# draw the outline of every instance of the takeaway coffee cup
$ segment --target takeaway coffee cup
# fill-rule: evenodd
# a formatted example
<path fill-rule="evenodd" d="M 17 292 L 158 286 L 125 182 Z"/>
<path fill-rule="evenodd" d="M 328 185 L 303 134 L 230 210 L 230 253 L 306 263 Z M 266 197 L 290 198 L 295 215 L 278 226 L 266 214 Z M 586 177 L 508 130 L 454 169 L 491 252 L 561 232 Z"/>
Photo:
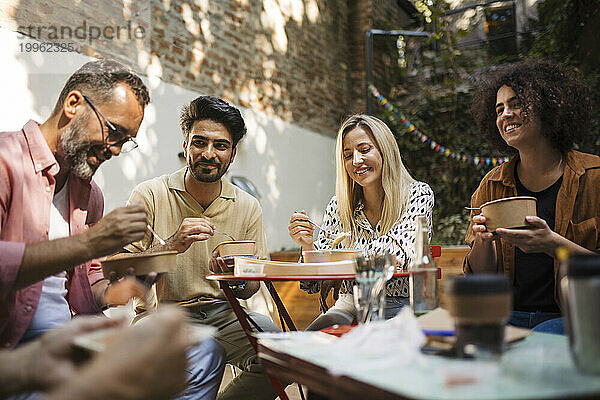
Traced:
<path fill-rule="evenodd" d="M 579 254 L 570 256 L 566 264 L 566 277 L 561 278 L 561 293 L 565 314 L 566 325 L 569 337 L 571 353 L 577 367 L 581 371 L 585 373 L 600 375 L 600 256 Z"/>
<path fill-rule="evenodd" d="M 508 279 L 501 275 L 492 275 L 482 274 L 455 278 L 446 282 L 445 293 L 448 311 L 455 320 L 455 329 L 457 341 L 457 348 L 460 355 L 469 354 L 473 349 L 477 353 L 491 353 L 495 355 L 502 354 L 504 347 L 504 328 L 510 316 L 512 307 L 512 294 Z"/>

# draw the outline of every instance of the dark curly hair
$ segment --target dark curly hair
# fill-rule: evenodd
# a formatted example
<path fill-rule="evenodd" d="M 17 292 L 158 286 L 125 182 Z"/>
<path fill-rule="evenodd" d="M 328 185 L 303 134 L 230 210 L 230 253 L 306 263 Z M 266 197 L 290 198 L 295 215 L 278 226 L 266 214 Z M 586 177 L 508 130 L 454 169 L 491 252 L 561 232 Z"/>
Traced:
<path fill-rule="evenodd" d="M 194 122 L 201 120 L 210 120 L 225 125 L 232 138 L 234 148 L 245 134 L 247 130 L 243 119 L 239 110 L 235 107 L 224 100 L 213 96 L 200 96 L 192 101 L 190 104 L 183 107 L 180 116 L 180 125 L 185 140 L 187 141 Z"/>
<path fill-rule="evenodd" d="M 478 88 L 473 101 L 471 112 L 477 124 L 480 133 L 503 153 L 514 154 L 517 150 L 508 146 L 501 136 L 496 125 L 495 105 L 498 90 L 505 85 L 511 87 L 522 107 L 525 123 L 533 116 L 539 117 L 542 125 L 541 134 L 549 140 L 552 146 L 563 154 L 572 149 L 576 143 L 580 143 L 589 130 L 592 111 L 589 89 L 569 67 L 547 62 L 522 62 L 507 65 L 488 71 L 485 77 L 476 80 Z"/>
<path fill-rule="evenodd" d="M 95 61 L 91 61 L 85 64 L 76 71 L 69 77 L 62 90 L 51 114 L 55 115 L 61 111 L 64 102 L 70 92 L 74 90 L 79 90 L 95 102 L 102 103 L 112 101 L 112 91 L 118 84 L 122 83 L 128 86 L 133 92 L 139 104 L 144 109 L 149 102 L 150 97 L 147 89 L 140 77 L 129 68 L 120 63 L 113 60 L 105 59 L 100 59 Z"/>

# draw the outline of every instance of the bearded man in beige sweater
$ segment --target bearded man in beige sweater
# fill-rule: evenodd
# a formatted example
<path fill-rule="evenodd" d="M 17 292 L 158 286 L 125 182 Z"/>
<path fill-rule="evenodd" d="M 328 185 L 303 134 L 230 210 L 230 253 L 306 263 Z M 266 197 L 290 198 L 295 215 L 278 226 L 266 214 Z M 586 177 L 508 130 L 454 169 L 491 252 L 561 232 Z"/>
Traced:
<path fill-rule="evenodd" d="M 213 248 L 228 238 L 215 234 L 215 229 L 230 234 L 237 240 L 252 240 L 256 242 L 257 257 L 267 258 L 266 241 L 263 226 L 261 207 L 256 199 L 222 178 L 235 157 L 237 144 L 246 132 L 245 124 L 238 109 L 221 99 L 210 96 L 200 96 L 183 108 L 181 115 L 181 127 L 184 138 L 183 147 L 187 165 L 179 170 L 139 184 L 132 192 L 128 203 L 141 203 L 145 207 L 150 223 L 159 236 L 168 238 L 163 246 L 150 234 L 129 248 L 133 251 L 155 251 L 174 250 L 178 252 L 176 270 L 165 274 L 156 284 L 157 302 L 175 302 L 186 309 L 196 321 L 219 328 L 216 338 L 225 349 L 227 362 L 236 366 L 243 371 L 219 394 L 218 399 L 274 399 L 276 395 L 257 359 L 256 354 L 217 282 L 206 280 L 205 275 L 226 268 L 223 259 L 213 254 Z M 249 281 L 232 289 L 237 298 L 248 299 L 259 289 L 259 282 Z M 252 319 L 265 331 L 279 331 L 268 317 L 246 310 Z M 196 355 L 193 351 L 188 354 L 191 369 L 201 369 L 203 365 L 195 365 Z"/>

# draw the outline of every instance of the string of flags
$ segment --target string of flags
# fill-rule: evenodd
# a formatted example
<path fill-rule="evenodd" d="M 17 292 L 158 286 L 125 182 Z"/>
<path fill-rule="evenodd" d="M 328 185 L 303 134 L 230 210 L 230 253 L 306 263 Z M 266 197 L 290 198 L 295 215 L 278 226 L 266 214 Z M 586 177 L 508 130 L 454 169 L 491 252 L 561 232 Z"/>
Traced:
<path fill-rule="evenodd" d="M 426 136 L 407 119 L 403 116 L 397 108 L 392 105 L 390 101 L 380 94 L 376 87 L 372 84 L 369 84 L 369 89 L 378 102 L 389 111 L 393 112 L 394 114 L 408 130 L 412 134 L 425 145 L 429 146 L 430 149 L 443 155 L 462 162 L 471 163 L 480 166 L 495 166 L 509 161 L 510 157 L 491 157 L 475 156 L 464 153 L 456 152 Z"/>

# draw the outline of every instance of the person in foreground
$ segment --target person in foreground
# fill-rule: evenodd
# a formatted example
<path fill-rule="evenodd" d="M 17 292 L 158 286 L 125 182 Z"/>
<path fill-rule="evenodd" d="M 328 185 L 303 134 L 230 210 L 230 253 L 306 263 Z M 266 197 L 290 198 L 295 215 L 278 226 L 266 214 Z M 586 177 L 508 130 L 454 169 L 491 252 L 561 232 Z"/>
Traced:
<path fill-rule="evenodd" d="M 147 289 L 133 277 L 111 282 L 105 279 L 97 259 L 121 250 L 123 246 L 144 237 L 146 229 L 146 212 L 141 205 L 132 205 L 114 210 L 103 218 L 103 195 L 91 178 L 104 161 L 136 147 L 135 139 L 144 115 L 144 109 L 149 101 L 149 94 L 141 79 L 128 68 L 112 60 L 99 60 L 87 63 L 68 78 L 48 119 L 42 124 L 29 120 L 21 131 L 0 133 L 0 316 L 0 343 L 6 350 L 21 345 L 70 320 L 73 314 L 98 314 L 116 298 L 126 301 L 133 297 L 144 297 Z M 201 343 L 208 350 L 204 355 L 212 361 L 216 371 L 222 370 L 222 355 L 215 341 L 206 340 Z M 194 375 L 195 389 L 203 385 L 219 385 L 221 376 Z M 36 394 L 22 394 L 21 399 Z"/>
<path fill-rule="evenodd" d="M 164 400 L 172 398 L 186 386 L 186 349 L 189 343 L 184 314 L 171 305 L 160 309 L 143 323 L 132 327 L 123 326 L 109 343 L 103 353 L 92 357 L 87 363 L 72 343 L 77 336 L 105 328 L 117 327 L 121 321 L 87 316 L 77 318 L 12 351 L 0 350 L 0 398 L 21 392 L 34 390 L 39 391 L 39 399 L 52 400 L 106 399 L 123 400 Z"/>
<path fill-rule="evenodd" d="M 339 129 L 336 144 L 336 192 L 326 209 L 322 228 L 335 234 L 348 231 L 351 236 L 340 243 L 340 247 L 361 249 L 367 252 L 381 253 L 388 251 L 396 257 L 397 267 L 407 267 L 414 255 L 415 227 L 415 216 L 426 215 L 431 238 L 431 221 L 434 199 L 433 191 L 426 183 L 415 181 L 404 166 L 395 138 L 387 125 L 377 118 L 366 115 L 354 115 L 345 120 Z M 307 330 L 319 330 L 335 324 L 350 324 L 357 315 L 353 300 L 352 287 L 353 282 L 344 281 L 342 285 L 334 287 L 335 305 L 310 324 Z M 320 232 L 316 244 L 313 240 L 314 227 L 308 222 L 305 212 L 297 212 L 292 215 L 288 228 L 291 238 L 305 250 L 330 249 L 333 241 Z M 408 278 L 394 278 L 386 284 L 386 297 L 385 318 L 393 318 L 403 306 L 409 303 Z M 322 305 L 335 282 L 324 282 L 319 289 L 319 281 L 301 282 L 301 288 L 311 293 L 321 290 Z M 341 293 L 338 299 L 338 289 Z"/>
<path fill-rule="evenodd" d="M 20 131 L 0 133 L 0 306 L 0 342 L 4 348 L 11 348 L 71 319 L 71 309 L 80 314 L 99 314 L 114 286 L 104 279 L 98 261 L 89 261 L 113 253 L 126 244 L 144 236 L 146 214 L 141 206 L 118 208 L 103 218 L 103 199 L 101 191 L 91 178 L 101 163 L 119 154 L 125 143 L 133 143 L 143 117 L 143 111 L 150 98 L 141 80 L 122 65 L 108 60 L 86 63 L 68 79 L 49 118 L 42 125 L 30 119 Z M 130 295 L 142 295 L 142 291 L 133 291 Z"/>
<path fill-rule="evenodd" d="M 472 112 L 480 132 L 501 150 L 514 154 L 511 160 L 492 169 L 483 179 L 471 199 L 471 207 L 478 207 L 487 201 L 514 196 L 534 196 L 537 200 L 537 215 L 526 216 L 527 227 L 522 229 L 498 229 L 494 232 L 486 231 L 486 218 L 473 210 L 466 240 L 471 249 L 464 261 L 464 273 L 501 273 L 512 279 L 514 290 L 514 309 L 509 324 L 546 332 L 565 333 L 558 301 L 558 263 L 555 253 L 558 247 L 563 246 L 580 253 L 597 252 L 600 248 L 600 203 L 598 193 L 600 185 L 600 157 L 573 150 L 574 145 L 589 132 L 591 109 L 588 89 L 569 68 L 544 62 L 530 62 L 506 66 L 492 72 L 483 82 L 473 101 Z"/>
<path fill-rule="evenodd" d="M 225 272 L 227 268 L 222 258 L 212 251 L 218 244 L 231 239 L 214 230 L 231 235 L 237 240 L 252 240 L 256 242 L 257 257 L 267 258 L 266 240 L 263 227 L 262 212 L 258 200 L 222 178 L 235 158 L 236 146 L 246 132 L 245 123 L 238 109 L 221 99 L 210 96 L 200 96 L 182 109 L 181 126 L 184 140 L 183 145 L 187 165 L 179 170 L 139 184 L 131 193 L 129 204 L 141 203 L 149 216 L 150 223 L 159 236 L 168 238 L 165 245 L 158 244 L 153 236 L 148 233 L 144 239 L 127 248 L 133 251 L 143 250 L 147 252 L 174 250 L 178 252 L 176 270 L 165 274 L 155 286 L 159 302 L 175 302 L 185 308 L 196 322 L 216 326 L 219 330 L 215 337 L 225 349 L 227 361 L 243 370 L 219 395 L 219 399 L 260 399 L 275 398 L 276 394 L 258 362 L 256 354 L 217 282 L 208 280 L 204 277 L 211 272 Z M 244 299 L 251 297 L 259 288 L 258 282 L 249 281 L 232 288 L 235 296 Z M 268 317 L 246 309 L 249 316 L 265 331 L 279 331 Z M 195 347 L 189 354 L 190 368 L 201 370 L 205 367 Z"/>

